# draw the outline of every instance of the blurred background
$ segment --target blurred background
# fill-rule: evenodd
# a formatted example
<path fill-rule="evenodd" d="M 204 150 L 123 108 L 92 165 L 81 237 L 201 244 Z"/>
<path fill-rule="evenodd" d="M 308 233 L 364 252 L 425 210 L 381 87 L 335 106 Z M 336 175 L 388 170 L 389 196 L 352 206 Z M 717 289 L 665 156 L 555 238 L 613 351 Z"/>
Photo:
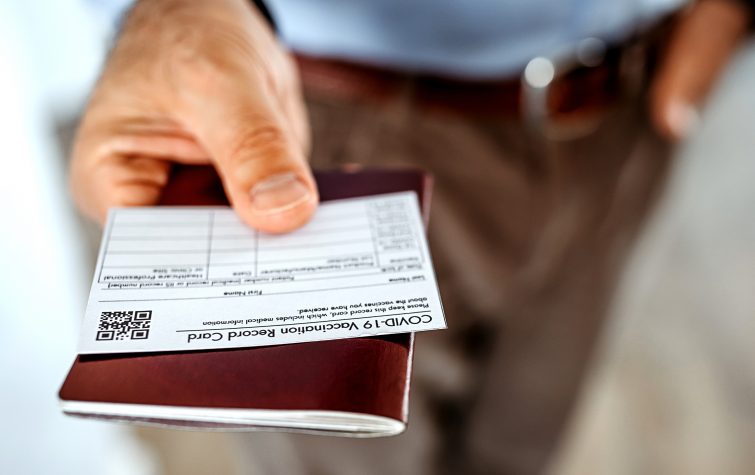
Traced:
<path fill-rule="evenodd" d="M 557 457 L 549 467 L 552 474 L 636 474 L 640 473 L 725 474 L 755 473 L 755 167 L 755 82 L 755 44 L 746 44 L 733 61 L 708 102 L 696 131 L 675 150 L 676 158 L 669 184 L 626 269 L 597 355 Z M 4 152 L 0 191 L 4 221 L 0 238 L 0 319 L 0 370 L 3 376 L 0 398 L 4 413 L 0 431 L 0 472 L 5 473 L 145 474 L 205 472 L 233 473 L 239 469 L 232 441 L 224 436 L 149 430 L 64 417 L 57 407 L 57 391 L 74 357 L 78 326 L 85 306 L 98 237 L 97 231 L 78 217 L 69 198 L 66 181 L 67 149 L 75 123 L 103 60 L 115 27 L 111 13 L 126 2 L 59 0 L 54 2 L 2 0 L 0 4 L 0 137 Z M 178 463 L 170 454 L 191 454 Z"/>
<path fill-rule="evenodd" d="M 3 327 L 0 333 L 0 370 L 3 374 L 0 398 L 4 415 L 0 430 L 0 470 L 4 473 L 100 473 L 105 474 L 156 473 L 149 451 L 135 441 L 128 428 L 65 418 L 57 407 L 57 392 L 75 354 L 77 328 L 84 306 L 92 267 L 90 242 L 71 205 L 66 185 L 66 151 L 60 137 L 64 137 L 81 109 L 103 59 L 113 26 L 111 20 L 98 15 L 98 10 L 81 1 L 31 2 L 2 0 L 0 6 L 0 139 L 4 148 L 3 171 L 0 175 L 2 214 L 6 220 L 0 234 L 0 313 Z"/>

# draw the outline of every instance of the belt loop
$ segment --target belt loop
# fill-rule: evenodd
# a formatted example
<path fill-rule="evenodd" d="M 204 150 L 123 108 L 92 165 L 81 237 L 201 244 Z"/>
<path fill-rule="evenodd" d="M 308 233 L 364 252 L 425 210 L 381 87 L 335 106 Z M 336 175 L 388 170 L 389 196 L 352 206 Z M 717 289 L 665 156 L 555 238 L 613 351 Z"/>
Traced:
<path fill-rule="evenodd" d="M 593 68 L 603 63 L 606 56 L 607 46 L 603 41 L 596 38 L 586 38 L 573 45 L 562 49 L 548 56 L 538 56 L 529 61 L 520 77 L 520 110 L 522 122 L 527 135 L 531 161 L 530 166 L 534 174 L 540 175 L 544 174 L 548 175 L 557 174 L 560 166 L 556 151 L 560 142 L 581 137 L 589 133 L 597 127 L 597 122 L 575 124 L 571 123 L 565 126 L 556 125 L 551 113 L 550 99 L 555 83 L 560 79 L 579 68 Z"/>
<path fill-rule="evenodd" d="M 596 38 L 586 38 L 551 55 L 536 57 L 529 61 L 521 76 L 521 107 L 522 119 L 530 134 L 543 140 L 567 140 L 584 135 L 583 130 L 573 130 L 559 127 L 553 122 L 549 105 L 549 99 L 555 82 L 579 68 L 593 68 L 602 64 L 606 56 L 607 46 L 604 41 Z"/>

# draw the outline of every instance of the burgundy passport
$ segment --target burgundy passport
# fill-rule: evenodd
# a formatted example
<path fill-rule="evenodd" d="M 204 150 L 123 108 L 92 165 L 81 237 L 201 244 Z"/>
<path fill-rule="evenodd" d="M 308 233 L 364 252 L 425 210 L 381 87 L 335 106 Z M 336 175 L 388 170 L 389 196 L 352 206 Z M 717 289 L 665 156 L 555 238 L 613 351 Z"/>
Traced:
<path fill-rule="evenodd" d="M 387 336 L 315 342 L 241 349 L 123 355 L 78 355 L 59 393 L 61 407 L 67 415 L 176 427 L 239 430 L 272 429 L 361 437 L 394 435 L 403 431 L 406 423 L 414 338 L 412 333 Z M 325 171 L 315 172 L 321 199 L 327 200 L 405 191 L 416 191 L 426 222 L 431 188 L 430 178 L 420 170 L 366 170 L 357 172 Z M 223 205 L 227 203 L 219 178 L 211 167 L 182 167 L 176 169 L 162 199 L 164 205 Z"/>

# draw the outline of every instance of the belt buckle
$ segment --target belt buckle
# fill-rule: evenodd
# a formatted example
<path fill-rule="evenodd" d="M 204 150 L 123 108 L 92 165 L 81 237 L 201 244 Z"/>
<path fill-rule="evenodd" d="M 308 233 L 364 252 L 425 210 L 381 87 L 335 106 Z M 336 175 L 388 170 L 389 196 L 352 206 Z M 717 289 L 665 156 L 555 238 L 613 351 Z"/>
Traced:
<path fill-rule="evenodd" d="M 529 61 L 521 76 L 521 112 L 523 121 L 533 138 L 549 141 L 565 141 L 574 140 L 587 136 L 597 129 L 605 114 L 606 107 L 602 107 L 588 113 L 563 114 L 560 116 L 551 109 L 551 98 L 560 82 L 579 69 L 592 70 L 605 65 L 608 52 L 608 44 L 599 38 L 588 37 L 558 50 L 551 54 L 535 57 Z M 624 55 L 622 49 L 619 64 L 620 69 L 624 69 Z M 631 67 L 628 71 L 637 71 L 637 67 Z M 625 78 L 620 76 L 622 87 Z M 642 56 L 634 54 L 633 59 Z M 617 72 L 622 75 L 624 71 Z"/>

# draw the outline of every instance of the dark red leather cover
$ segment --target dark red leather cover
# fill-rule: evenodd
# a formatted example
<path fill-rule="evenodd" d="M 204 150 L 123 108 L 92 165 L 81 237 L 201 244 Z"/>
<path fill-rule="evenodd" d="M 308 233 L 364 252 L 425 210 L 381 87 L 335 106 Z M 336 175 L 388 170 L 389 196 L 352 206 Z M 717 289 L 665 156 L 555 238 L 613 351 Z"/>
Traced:
<path fill-rule="evenodd" d="M 81 355 L 77 357 L 59 393 L 60 400 L 192 407 L 345 411 L 384 416 L 405 422 L 404 397 L 408 388 L 413 342 L 413 334 L 401 334 L 392 336 L 325 341 L 240 349 L 124 355 Z M 322 200 L 404 191 L 417 191 L 425 215 L 429 204 L 430 182 L 426 174 L 417 170 L 366 170 L 357 172 L 321 171 L 315 173 Z M 175 170 L 162 200 L 164 205 L 208 205 L 227 204 L 220 181 L 211 167 L 182 167 Z M 162 421 L 176 425 L 213 425 L 174 421 Z"/>

